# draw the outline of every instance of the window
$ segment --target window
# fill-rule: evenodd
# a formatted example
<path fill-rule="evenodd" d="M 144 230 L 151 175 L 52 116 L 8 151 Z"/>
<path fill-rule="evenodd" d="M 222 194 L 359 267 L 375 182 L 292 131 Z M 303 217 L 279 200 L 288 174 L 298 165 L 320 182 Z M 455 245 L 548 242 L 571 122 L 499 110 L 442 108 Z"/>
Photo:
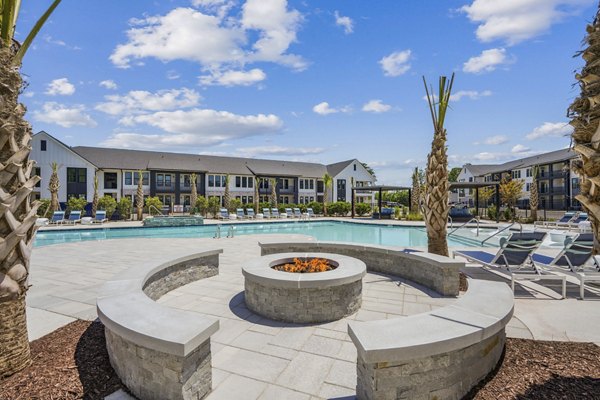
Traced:
<path fill-rule="evenodd" d="M 236 176 L 235 179 L 236 184 L 235 185 L 236 188 L 240 188 L 241 186 L 241 178 L 240 176 Z"/>
<path fill-rule="evenodd" d="M 39 167 L 35 167 L 34 170 L 34 174 L 41 177 L 41 168 Z M 35 187 L 41 187 L 41 180 L 36 183 Z"/>
<path fill-rule="evenodd" d="M 579 178 L 573 178 L 571 179 L 572 185 L 572 189 L 575 190 L 579 190 L 580 188 L 580 183 Z"/>
<path fill-rule="evenodd" d="M 225 187 L 226 177 L 225 175 L 208 175 L 208 187 L 217 187 L 215 188 Z"/>
<path fill-rule="evenodd" d="M 164 182 L 165 186 L 167 187 L 171 186 L 172 182 L 172 175 L 168 174 L 165 174 L 164 179 L 165 179 Z"/>
<path fill-rule="evenodd" d="M 132 185 L 132 172 L 130 171 L 126 171 L 124 174 L 124 179 L 125 185 Z"/>
<path fill-rule="evenodd" d="M 156 180 L 157 186 L 164 186 L 164 174 L 157 174 L 156 176 Z"/>
<path fill-rule="evenodd" d="M 314 190 L 314 180 L 310 179 L 309 181 L 310 185 L 310 189 L 313 190 Z"/>
<path fill-rule="evenodd" d="M 67 168 L 67 183 L 86 183 L 87 181 L 86 176 L 87 172 L 86 168 Z"/>
<path fill-rule="evenodd" d="M 215 182 L 214 180 L 215 176 L 213 175 L 208 175 L 208 187 L 213 187 L 215 186 Z"/>
<path fill-rule="evenodd" d="M 281 188 L 285 190 L 289 189 L 289 180 L 284 178 L 285 179 L 281 179 L 280 182 Z"/>
<path fill-rule="evenodd" d="M 262 189 L 269 189 L 269 183 L 268 179 L 262 178 L 261 178 L 259 182 L 259 188 Z"/>
<path fill-rule="evenodd" d="M 526 177 L 531 177 L 532 175 L 532 170 L 531 168 L 527 168 L 526 171 Z"/>
<path fill-rule="evenodd" d="M 353 166 L 354 171 L 358 170 L 357 169 L 357 167 L 355 163 Z"/>
<path fill-rule="evenodd" d="M 104 189 L 117 189 L 117 173 L 115 172 L 105 172 L 104 175 Z"/>
<path fill-rule="evenodd" d="M 47 141 L 45 140 L 41 140 L 40 145 L 41 143 L 41 151 L 46 151 L 47 149 Z"/>
<path fill-rule="evenodd" d="M 531 188 L 531 183 L 526 183 L 525 191 L 529 192 Z"/>
<path fill-rule="evenodd" d="M 253 188 L 254 186 L 253 187 L 254 178 L 250 177 L 248 177 L 248 188 Z"/>
<path fill-rule="evenodd" d="M 220 175 L 216 175 L 215 178 L 215 187 L 221 187 L 221 177 Z"/>
<path fill-rule="evenodd" d="M 149 183 L 149 172 L 143 172 L 142 175 L 142 181 L 143 179 L 142 185 L 148 185 Z M 136 187 L 139 183 L 139 172 L 133 172 L 133 178 L 134 176 L 133 182 Z"/>
<path fill-rule="evenodd" d="M 300 189 L 304 189 L 304 179 L 300 179 L 299 182 L 299 187 Z"/>
<path fill-rule="evenodd" d="M 190 175 L 186 174 L 184 175 L 183 176 L 183 186 L 187 188 L 187 187 L 191 187 L 191 179 Z"/>

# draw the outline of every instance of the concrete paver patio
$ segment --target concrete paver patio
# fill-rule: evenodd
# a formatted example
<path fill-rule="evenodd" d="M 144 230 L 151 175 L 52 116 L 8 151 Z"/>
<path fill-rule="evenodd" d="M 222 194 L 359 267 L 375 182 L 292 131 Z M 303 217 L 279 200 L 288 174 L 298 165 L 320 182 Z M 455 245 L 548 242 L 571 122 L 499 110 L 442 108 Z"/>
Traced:
<path fill-rule="evenodd" d="M 423 312 L 452 303 L 455 299 L 443 298 L 423 287 L 388 276 L 369 273 L 364 280 L 362 309 L 344 320 L 306 326 L 277 322 L 255 315 L 244 306 L 242 268 L 244 261 L 260 255 L 259 240 L 312 240 L 309 236 L 293 235 L 252 235 L 226 239 L 133 239 L 72 243 L 36 248 L 33 253 L 31 272 L 32 287 L 28 295 L 29 330 L 33 340 L 77 318 L 92 320 L 96 318 L 95 303 L 96 293 L 105 281 L 120 271 L 149 263 L 157 264 L 187 254 L 213 248 L 223 248 L 218 276 L 188 284 L 165 295 L 158 301 L 165 305 L 209 315 L 220 318 L 220 330 L 211 338 L 213 361 L 213 390 L 208 399 L 254 398 L 269 399 L 351 398 L 355 395 L 356 373 L 356 350 L 347 334 L 347 320 L 367 320 L 402 317 Z M 545 289 L 534 283 L 528 283 L 523 287 L 518 287 L 515 314 L 507 329 L 508 336 L 527 338 L 600 342 L 600 308 L 596 297 L 582 302 L 575 299 L 559 300 Z M 468 267 L 465 272 L 477 279 L 503 279 L 480 268 Z"/>

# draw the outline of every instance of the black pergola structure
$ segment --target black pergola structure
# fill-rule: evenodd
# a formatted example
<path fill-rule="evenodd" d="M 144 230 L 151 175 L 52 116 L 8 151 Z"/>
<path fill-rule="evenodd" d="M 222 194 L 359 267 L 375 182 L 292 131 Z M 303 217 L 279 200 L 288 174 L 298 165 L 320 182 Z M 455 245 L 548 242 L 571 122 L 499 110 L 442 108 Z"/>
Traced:
<path fill-rule="evenodd" d="M 360 191 L 379 192 L 378 200 L 379 214 L 379 219 L 381 219 L 382 199 L 382 192 L 387 191 L 397 191 L 408 190 L 408 200 L 409 206 L 411 203 L 412 187 L 390 186 L 366 186 L 364 187 L 351 187 L 352 211 L 352 218 L 355 218 L 355 198 L 354 193 L 356 190 Z"/>
<path fill-rule="evenodd" d="M 500 193 L 499 188 L 501 183 L 497 181 L 491 182 L 450 182 L 449 186 L 449 190 L 458 189 L 475 189 L 475 198 L 476 214 L 479 215 L 479 188 L 494 186 L 495 188 L 495 202 L 497 210 L 496 215 L 496 222 L 499 222 L 500 197 Z"/>

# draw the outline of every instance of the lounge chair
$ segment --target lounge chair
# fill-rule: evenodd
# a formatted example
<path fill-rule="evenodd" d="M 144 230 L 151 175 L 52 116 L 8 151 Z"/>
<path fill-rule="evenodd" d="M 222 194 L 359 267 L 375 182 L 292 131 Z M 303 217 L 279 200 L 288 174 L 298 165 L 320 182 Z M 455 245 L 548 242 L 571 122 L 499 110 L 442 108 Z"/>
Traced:
<path fill-rule="evenodd" d="M 246 208 L 246 214 L 248 219 L 255 219 L 256 216 L 255 215 L 254 209 L 250 208 Z"/>
<path fill-rule="evenodd" d="M 308 219 L 312 218 L 316 217 L 315 216 L 314 212 L 312 208 L 307 208 L 307 212 L 306 212 Z"/>
<path fill-rule="evenodd" d="M 49 224 L 62 224 L 65 220 L 64 215 L 65 217 L 65 212 L 63 211 L 54 211 L 52 216 L 49 222 Z"/>
<path fill-rule="evenodd" d="M 539 254 L 534 254 L 532 257 L 533 261 L 537 268 L 549 272 L 559 272 L 567 275 L 576 277 L 580 283 L 580 298 L 584 300 L 584 286 L 586 281 L 600 281 L 600 265 L 594 256 L 592 256 L 593 242 L 594 238 L 592 233 L 584 233 L 574 237 L 567 237 L 564 242 L 564 247 L 554 258 Z"/>
<path fill-rule="evenodd" d="M 226 220 L 230 219 L 230 216 L 228 210 L 225 208 L 221 208 L 219 212 L 218 219 L 226 219 Z"/>
<path fill-rule="evenodd" d="M 108 221 L 108 219 L 106 217 L 106 211 L 101 210 L 97 210 L 96 213 L 94 220 L 91 222 L 96 223 L 103 224 L 103 223 Z"/>
<path fill-rule="evenodd" d="M 294 213 L 294 217 L 297 218 L 302 219 L 303 217 L 303 215 L 300 209 L 301 208 L 295 208 L 293 209 Z"/>
<path fill-rule="evenodd" d="M 555 221 L 545 221 L 545 223 L 541 226 L 548 227 L 568 227 L 570 222 L 578 217 L 576 212 L 565 212 L 564 214 L 559 220 Z"/>
<path fill-rule="evenodd" d="M 533 252 L 539 248 L 546 235 L 546 232 L 529 232 L 527 233 L 513 233 L 508 238 L 504 237 L 500 238 L 500 248 L 496 254 L 492 254 L 484 251 L 453 251 L 453 257 L 460 256 L 465 258 L 471 262 L 480 264 L 485 267 L 499 269 L 504 269 L 511 276 L 511 287 L 514 293 L 515 280 L 530 280 L 549 279 L 562 281 L 562 298 L 566 297 L 566 281 L 565 277 L 550 273 L 537 268 L 532 259 Z"/>
<path fill-rule="evenodd" d="M 279 213 L 278 209 L 276 208 L 271 208 L 271 214 L 272 218 L 279 218 L 282 216 Z"/>
<path fill-rule="evenodd" d="M 285 212 L 288 217 L 291 218 L 295 217 L 295 216 L 291 208 L 285 208 Z"/>
<path fill-rule="evenodd" d="M 584 212 L 580 212 L 575 219 L 572 220 L 568 222 L 568 228 L 569 230 L 573 229 L 575 230 L 579 229 L 579 225 L 580 223 L 588 221 L 588 214 Z"/>
<path fill-rule="evenodd" d="M 246 217 L 246 216 L 243 209 L 242 208 L 238 208 L 237 210 L 236 208 L 236 215 L 238 219 L 245 219 Z"/>
<path fill-rule="evenodd" d="M 74 225 L 79 222 L 81 222 L 81 211 L 71 211 L 69 216 L 68 219 L 63 220 L 63 223 L 73 224 Z"/>
<path fill-rule="evenodd" d="M 263 215 L 265 219 L 268 219 L 272 217 L 270 212 L 269 208 L 263 208 Z"/>

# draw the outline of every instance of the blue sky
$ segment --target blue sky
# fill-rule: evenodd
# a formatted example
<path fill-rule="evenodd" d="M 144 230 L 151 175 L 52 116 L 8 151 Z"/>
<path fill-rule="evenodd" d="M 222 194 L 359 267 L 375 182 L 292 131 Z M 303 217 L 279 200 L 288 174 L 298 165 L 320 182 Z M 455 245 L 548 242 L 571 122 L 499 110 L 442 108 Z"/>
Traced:
<path fill-rule="evenodd" d="M 381 184 L 408 184 L 412 168 L 425 165 L 433 131 L 421 76 L 435 85 L 439 76 L 456 73 L 453 99 L 447 121 L 450 167 L 468 163 L 494 163 L 569 146 L 566 108 L 578 94 L 573 71 L 582 66 L 582 60 L 572 57 L 580 48 L 586 24 L 593 19 L 597 5 L 595 0 L 365 0 L 297 1 L 272 0 L 62 1 L 26 56 L 22 68 L 29 85 L 21 97 L 35 132 L 43 129 L 69 144 L 311 161 L 327 163 L 356 158 L 373 165 Z M 16 31 L 23 36 L 51 1 L 24 2 Z"/>

